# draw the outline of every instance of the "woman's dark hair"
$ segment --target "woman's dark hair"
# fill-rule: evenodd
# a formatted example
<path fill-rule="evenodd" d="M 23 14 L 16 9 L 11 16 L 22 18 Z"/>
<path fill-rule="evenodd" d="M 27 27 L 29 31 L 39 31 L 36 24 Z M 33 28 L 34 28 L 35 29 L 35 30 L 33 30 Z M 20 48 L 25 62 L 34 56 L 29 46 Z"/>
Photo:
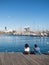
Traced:
<path fill-rule="evenodd" d="M 29 46 L 26 42 L 25 47 L 25 48 L 29 47 Z"/>
<path fill-rule="evenodd" d="M 34 47 L 38 47 L 36 43 L 34 46 Z"/>

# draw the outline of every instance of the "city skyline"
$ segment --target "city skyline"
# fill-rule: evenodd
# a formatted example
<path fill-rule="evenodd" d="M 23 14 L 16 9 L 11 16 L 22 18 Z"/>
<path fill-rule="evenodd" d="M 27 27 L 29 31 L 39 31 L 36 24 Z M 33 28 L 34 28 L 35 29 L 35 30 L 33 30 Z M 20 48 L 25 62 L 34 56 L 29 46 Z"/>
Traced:
<path fill-rule="evenodd" d="M 5 26 L 9 29 L 15 29 L 22 28 L 29 27 L 33 29 L 49 29 L 49 0 L 0 0 L 0 31 L 2 28 L 3 30 Z"/>

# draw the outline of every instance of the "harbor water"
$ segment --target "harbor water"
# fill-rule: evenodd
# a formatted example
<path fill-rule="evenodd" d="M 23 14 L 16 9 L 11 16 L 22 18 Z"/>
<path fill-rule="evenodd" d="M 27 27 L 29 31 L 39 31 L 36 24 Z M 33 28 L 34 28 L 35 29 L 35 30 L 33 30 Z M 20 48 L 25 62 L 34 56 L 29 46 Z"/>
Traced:
<path fill-rule="evenodd" d="M 42 53 L 48 53 L 49 51 L 49 37 L 43 36 L 45 37 L 41 37 L 37 36 L 39 37 L 31 36 L 27 36 L 19 35 L 15 35 L 15 36 L 11 34 L 12 35 L 0 34 L 0 52 L 23 52 L 24 50 L 24 46 L 27 42 L 29 44 L 31 52 L 33 50 L 34 44 L 37 44 L 39 46 Z"/>

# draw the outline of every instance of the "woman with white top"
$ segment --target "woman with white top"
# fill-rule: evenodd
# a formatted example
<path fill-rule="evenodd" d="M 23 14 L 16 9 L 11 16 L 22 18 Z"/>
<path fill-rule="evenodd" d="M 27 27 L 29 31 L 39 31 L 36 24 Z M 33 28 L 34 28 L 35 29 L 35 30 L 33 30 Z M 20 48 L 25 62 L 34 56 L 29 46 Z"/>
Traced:
<path fill-rule="evenodd" d="M 30 52 L 30 48 L 28 44 L 26 42 L 24 49 L 24 54 L 29 54 Z"/>

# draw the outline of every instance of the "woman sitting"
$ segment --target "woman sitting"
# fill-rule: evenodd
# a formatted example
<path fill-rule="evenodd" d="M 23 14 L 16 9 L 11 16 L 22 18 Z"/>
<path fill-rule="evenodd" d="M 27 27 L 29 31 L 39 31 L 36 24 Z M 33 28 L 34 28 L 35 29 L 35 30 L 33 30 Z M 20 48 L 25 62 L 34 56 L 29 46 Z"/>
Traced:
<path fill-rule="evenodd" d="M 34 46 L 34 53 L 37 54 L 41 54 L 40 49 L 37 45 L 36 43 Z"/>
<path fill-rule="evenodd" d="M 29 54 L 30 53 L 30 49 L 28 44 L 25 44 L 24 50 L 24 54 Z"/>

